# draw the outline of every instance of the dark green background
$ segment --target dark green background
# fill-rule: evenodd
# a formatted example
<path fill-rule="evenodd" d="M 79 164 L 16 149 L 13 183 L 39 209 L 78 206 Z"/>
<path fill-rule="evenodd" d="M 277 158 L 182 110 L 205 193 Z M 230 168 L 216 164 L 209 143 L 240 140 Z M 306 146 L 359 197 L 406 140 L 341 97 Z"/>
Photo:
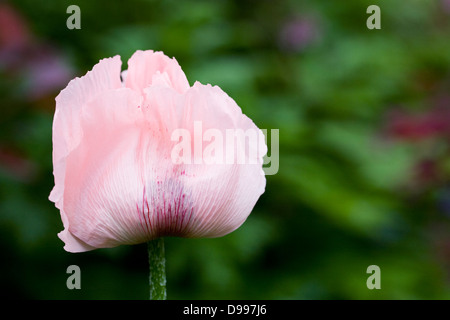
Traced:
<path fill-rule="evenodd" d="M 449 133 L 450 79 L 450 6 L 449 1 L 362 1 L 268 1 L 143 1 L 51 1 L 15 0 L 8 3 L 23 20 L 32 36 L 33 47 L 46 47 L 70 67 L 72 77 L 84 75 L 102 58 L 121 54 L 124 70 L 130 54 L 139 49 L 157 50 L 177 59 L 192 85 L 195 80 L 220 86 L 261 129 L 280 129 L 280 166 L 277 175 L 268 176 L 266 189 L 249 218 L 240 229 L 222 238 L 212 239 L 166 238 L 168 299 L 448 299 L 450 295 L 450 188 Z M 147 245 L 127 246 L 78 254 L 66 253 L 56 234 L 63 229 L 58 210 L 47 198 L 53 186 L 51 131 L 55 97 L 68 81 L 60 83 L 37 98 L 30 98 L 30 64 L 42 62 L 31 49 L 12 67 L 6 57 L 0 64 L 0 240 L 1 295 L 9 298 L 50 299 L 146 299 L 148 295 Z M 81 267 L 81 290 L 68 290 L 66 268 L 73 263 Z M 368 30 L 366 9 L 372 3 L 381 7 L 381 30 Z M 81 9 L 81 30 L 68 30 L 66 7 L 76 3 Z M 381 268 L 381 290 L 368 290 L 366 268 L 373 263 Z M 409 131 L 395 128 L 396 121 L 413 122 Z M 436 129 L 426 131 L 417 122 Z"/>

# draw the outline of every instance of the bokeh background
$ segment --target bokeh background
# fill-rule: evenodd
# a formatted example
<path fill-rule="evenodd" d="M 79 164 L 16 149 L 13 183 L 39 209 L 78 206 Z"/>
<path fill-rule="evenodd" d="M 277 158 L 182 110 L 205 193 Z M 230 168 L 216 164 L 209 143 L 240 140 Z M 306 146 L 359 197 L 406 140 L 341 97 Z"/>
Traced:
<path fill-rule="evenodd" d="M 280 164 L 278 173 L 267 177 L 266 189 L 244 226 L 226 237 L 215 239 L 166 238 L 168 299 L 450 299 L 450 168 L 449 149 L 450 127 L 450 0 L 322 1 L 281 0 L 119 1 L 63 0 L 57 1 L 13 0 L 0 2 L 0 293 L 5 298 L 34 299 L 146 299 L 148 295 L 147 245 L 125 246 L 79 254 L 66 253 L 56 234 L 63 229 L 58 209 L 47 198 L 53 186 L 51 131 L 55 97 L 73 77 L 85 75 L 100 59 L 120 54 L 124 64 L 136 49 L 160 50 L 177 59 L 192 85 L 195 80 L 219 86 L 238 102 L 243 110 L 261 129 L 279 129 Z M 81 267 L 81 290 L 68 290 L 66 268 L 73 263 Z M 381 30 L 368 30 L 366 9 L 372 3 L 381 7 Z M 381 268 L 381 290 L 370 290 L 366 287 L 367 267 L 374 264 Z M 68 30 L 66 8 L 73 3 L 81 8 L 81 30 Z"/>

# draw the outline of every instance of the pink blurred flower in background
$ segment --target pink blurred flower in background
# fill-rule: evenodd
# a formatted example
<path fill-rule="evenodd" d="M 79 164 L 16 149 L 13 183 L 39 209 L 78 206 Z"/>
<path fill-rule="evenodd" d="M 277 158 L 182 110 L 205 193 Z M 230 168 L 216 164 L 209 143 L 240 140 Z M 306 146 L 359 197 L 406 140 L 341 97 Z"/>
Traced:
<path fill-rule="evenodd" d="M 284 23 L 279 34 L 279 45 L 282 50 L 288 51 L 299 52 L 303 50 L 309 46 L 313 43 L 318 40 L 320 34 L 317 21 L 310 17 L 297 17 L 292 19 L 291 19 Z"/>
<path fill-rule="evenodd" d="M 197 82 L 191 87 L 177 62 L 160 52 L 138 51 L 128 60 L 128 71 L 121 74 L 120 56 L 101 60 L 86 76 L 72 80 L 56 99 L 56 107 L 53 125 L 53 157 L 55 186 L 49 197 L 60 211 L 65 230 L 58 234 L 64 242 L 66 251 L 79 252 L 125 244 L 137 244 L 164 236 L 199 237 L 217 237 L 232 232 L 245 221 L 265 188 L 265 178 L 262 168 L 262 158 L 267 150 L 266 145 L 259 149 L 256 158 L 243 164 L 174 164 L 171 155 L 175 142 L 171 140 L 171 133 L 180 128 L 187 129 L 194 137 L 193 122 L 201 122 L 205 129 L 213 129 L 223 132 L 228 129 L 259 130 L 232 99 L 217 86 L 203 85 Z"/>
<path fill-rule="evenodd" d="M 441 0 L 441 7 L 445 13 L 450 14 L 450 0 Z"/>
<path fill-rule="evenodd" d="M 419 112 L 412 112 L 398 107 L 388 112 L 385 121 L 384 132 L 386 137 L 391 140 L 410 144 L 417 151 L 415 152 L 416 162 L 412 169 L 411 181 L 409 181 L 408 186 L 414 194 L 425 194 L 427 190 L 431 190 L 444 188 L 448 181 L 449 175 L 447 162 L 450 150 L 448 142 L 450 138 L 450 97 L 446 94 L 437 94 L 428 101 L 429 109 Z"/>
<path fill-rule="evenodd" d="M 12 6 L 6 3 L 0 3 L 0 72 L 4 72 L 16 77 L 21 84 L 16 87 L 25 91 L 25 98 L 28 100 L 35 100 L 40 99 L 61 90 L 64 86 L 73 76 L 73 70 L 65 57 L 53 46 L 38 39 L 31 33 L 25 20 L 17 10 Z"/>
<path fill-rule="evenodd" d="M 447 98 L 447 105 L 443 104 L 438 104 L 433 108 L 425 112 L 413 114 L 400 109 L 395 109 L 388 114 L 387 125 L 387 132 L 389 136 L 399 139 L 404 139 L 413 141 L 417 141 L 425 139 L 440 137 L 450 137 L 450 104 Z"/>
<path fill-rule="evenodd" d="M 0 146 L 0 169 L 15 179 L 24 183 L 29 183 L 34 179 L 37 174 L 37 165 L 33 162 L 29 160 L 19 153 L 11 148 L 7 148 L 1 145 Z"/>
<path fill-rule="evenodd" d="M 9 5 L 5 3 L 0 3 L 0 35 L 1 61 L 4 60 L 6 55 L 26 46 L 31 40 L 27 25 L 24 20 L 21 16 L 14 8 Z M 14 58 L 14 54 L 13 56 L 12 53 L 10 59 Z"/>

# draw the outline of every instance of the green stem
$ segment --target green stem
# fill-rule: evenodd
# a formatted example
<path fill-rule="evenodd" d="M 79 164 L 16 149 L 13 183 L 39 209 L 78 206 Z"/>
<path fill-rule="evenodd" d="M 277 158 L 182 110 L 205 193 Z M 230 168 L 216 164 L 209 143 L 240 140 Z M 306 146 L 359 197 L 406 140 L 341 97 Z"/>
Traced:
<path fill-rule="evenodd" d="M 149 279 L 150 289 L 150 300 L 166 300 L 166 284 L 165 263 L 164 242 L 163 238 L 157 238 L 159 239 L 152 240 L 148 242 L 149 265 L 150 273 Z"/>

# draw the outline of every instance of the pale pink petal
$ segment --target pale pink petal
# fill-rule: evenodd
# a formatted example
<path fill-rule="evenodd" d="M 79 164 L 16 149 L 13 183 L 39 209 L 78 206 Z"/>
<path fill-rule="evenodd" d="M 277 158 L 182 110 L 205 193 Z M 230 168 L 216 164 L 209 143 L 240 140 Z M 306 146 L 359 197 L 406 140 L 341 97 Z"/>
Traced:
<path fill-rule="evenodd" d="M 195 126 L 201 123 L 203 133 L 209 129 L 219 130 L 226 137 L 226 131 L 238 129 L 248 132 L 253 132 L 256 140 L 251 141 L 250 146 L 255 152 L 246 151 L 243 163 L 237 163 L 237 143 L 233 145 L 233 141 L 224 141 L 223 148 L 227 149 L 225 143 L 231 144 L 235 153 L 234 161 L 230 164 L 225 163 L 225 157 L 222 163 L 212 164 L 199 163 L 195 165 L 194 142 L 191 147 L 192 155 L 191 164 L 172 164 L 175 175 L 170 178 L 177 180 L 183 189 L 185 198 L 182 202 L 187 206 L 186 201 L 192 206 L 192 214 L 183 226 L 184 236 L 193 237 L 215 237 L 224 235 L 238 228 L 247 218 L 265 188 L 265 177 L 262 168 L 262 158 L 267 151 L 266 145 L 259 140 L 264 137 L 262 133 L 248 117 L 242 114 L 241 110 L 232 99 L 217 87 L 206 86 L 196 83 L 183 97 L 172 92 L 168 89 L 153 87 L 145 91 L 147 95 L 144 105 L 148 105 L 148 120 L 154 128 L 163 127 L 169 132 L 163 136 L 165 140 L 176 128 L 183 128 L 190 132 L 192 139 L 202 140 L 202 135 L 198 136 Z M 166 145 L 174 146 L 173 142 L 167 141 Z M 200 150 L 205 151 L 206 142 Z M 223 150 L 224 156 L 227 150 Z"/>
<path fill-rule="evenodd" d="M 65 158 L 80 142 L 83 136 L 83 131 L 80 124 L 80 117 L 83 109 L 89 101 L 96 97 L 99 93 L 120 87 L 120 73 L 121 63 L 119 55 L 115 57 L 101 60 L 96 66 L 83 77 L 72 80 L 68 85 L 56 98 L 56 106 L 53 124 L 53 160 L 54 166 L 55 186 L 50 196 L 50 200 L 56 203 L 61 199 L 63 191 L 63 186 L 65 174 Z"/>
<path fill-rule="evenodd" d="M 197 83 L 191 88 L 177 62 L 160 53 L 137 51 L 129 61 L 129 70 L 120 76 L 120 61 L 118 57 L 102 60 L 87 76 L 75 80 L 58 96 L 53 129 L 55 187 L 50 198 L 60 210 L 64 229 L 58 236 L 64 241 L 66 251 L 78 252 L 124 244 L 141 243 L 161 236 L 216 237 L 224 235 L 238 228 L 247 218 L 265 187 L 265 177 L 262 168 L 262 158 L 267 150 L 262 133 L 229 96 L 219 88 Z M 176 163 L 172 153 L 178 141 L 172 140 L 172 134 L 179 129 L 185 130 L 195 141 L 188 141 L 194 154 L 189 155 L 190 163 Z M 211 145 L 202 141 L 203 133 L 209 130 L 222 135 L 225 139 L 219 149 L 226 155 L 217 163 L 209 163 L 213 157 L 205 152 Z M 233 135 L 229 141 L 227 131 L 241 130 L 245 135 L 235 140 Z M 242 157 L 237 156 L 244 145 Z M 233 155 L 228 157 L 230 149 Z"/>
<path fill-rule="evenodd" d="M 241 110 L 234 101 L 218 87 L 204 86 L 197 82 L 186 95 L 186 99 L 185 112 L 185 125 L 189 126 L 194 121 L 201 121 L 203 133 L 210 128 L 222 132 L 224 139 L 223 144 L 224 164 L 196 164 L 186 166 L 185 188 L 192 190 L 195 215 L 197 222 L 192 232 L 197 237 L 219 237 L 234 231 L 245 221 L 259 198 L 264 191 L 266 180 L 262 167 L 263 157 L 267 151 L 266 145 L 262 142 L 263 134 L 249 118 L 243 114 Z M 248 134 L 248 138 L 244 136 L 235 140 L 227 138 L 227 132 L 235 133 L 240 130 Z M 238 158 L 239 146 L 244 146 L 244 157 L 242 164 Z M 227 162 L 226 157 L 230 155 L 229 150 L 234 150 L 234 155 L 231 162 Z M 209 142 L 204 142 L 202 147 L 204 151 Z M 203 154 L 203 163 L 205 162 L 205 154 Z"/>
<path fill-rule="evenodd" d="M 174 58 L 171 59 L 161 52 L 154 52 L 150 50 L 146 51 L 139 51 L 141 50 L 135 52 L 128 62 L 128 70 L 125 83 L 126 87 L 131 88 L 140 92 L 154 83 L 154 76 L 157 74 L 167 74 L 167 84 L 180 93 L 184 93 L 189 88 L 189 84 L 185 75 L 178 63 Z"/>
<path fill-rule="evenodd" d="M 49 199 L 55 203 L 56 207 L 60 209 L 61 216 L 65 227 L 68 228 L 67 221 L 63 208 L 64 204 L 63 200 L 66 171 L 66 158 L 69 153 L 78 146 L 83 136 L 83 130 L 80 123 L 81 114 L 87 103 L 96 97 L 97 95 L 106 90 L 111 90 L 120 87 L 120 77 L 119 77 L 121 65 L 120 56 L 101 60 L 96 66 L 83 77 L 72 80 L 64 90 L 63 89 L 56 99 L 56 106 L 53 124 L 53 160 L 55 185 L 50 195 Z M 76 238 L 73 243 L 78 246 Z"/>
<path fill-rule="evenodd" d="M 142 113 L 139 108 L 141 97 L 138 93 L 127 88 L 121 88 L 116 90 L 103 92 L 90 102 L 82 114 L 81 123 L 83 127 L 83 138 L 79 145 L 66 157 L 66 172 L 64 194 L 64 209 L 68 222 L 68 230 L 70 234 L 93 248 L 116 246 L 123 243 L 135 243 L 145 240 L 146 235 L 142 233 L 142 229 L 135 227 L 139 225 L 139 217 L 136 211 L 136 199 L 141 194 L 142 178 L 140 152 L 142 146 Z"/>
<path fill-rule="evenodd" d="M 58 234 L 58 236 L 65 244 L 64 249 L 69 252 L 75 253 L 89 251 L 96 249 L 95 247 L 90 246 L 79 239 L 73 235 L 69 232 L 68 228 L 66 228 Z"/>

